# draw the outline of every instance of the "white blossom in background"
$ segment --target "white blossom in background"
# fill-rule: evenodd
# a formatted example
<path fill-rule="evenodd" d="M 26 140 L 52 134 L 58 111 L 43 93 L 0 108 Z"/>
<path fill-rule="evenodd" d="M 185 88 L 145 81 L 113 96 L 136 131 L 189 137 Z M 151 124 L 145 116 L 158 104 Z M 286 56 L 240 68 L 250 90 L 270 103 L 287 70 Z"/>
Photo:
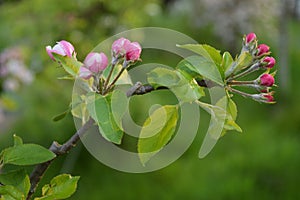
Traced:
<path fill-rule="evenodd" d="M 3 127 L 8 124 L 9 118 L 9 111 L 15 109 L 10 106 L 15 104 L 15 100 L 5 93 L 10 94 L 8 93 L 17 92 L 21 86 L 25 85 L 29 85 L 33 81 L 34 77 L 33 73 L 28 69 L 25 63 L 21 50 L 18 48 L 8 48 L 1 53 L 0 54 L 0 126 Z"/>
<path fill-rule="evenodd" d="M 277 19 L 280 13 L 280 0 L 253 0 L 249 1 L 243 0 L 178 0 L 173 3 L 173 7 L 169 10 L 173 13 L 182 14 L 184 13 L 190 17 L 190 21 L 193 26 L 200 27 L 211 26 L 215 35 L 219 37 L 225 44 L 236 44 L 235 39 L 240 36 L 249 32 L 258 32 L 257 30 L 264 32 L 272 33 L 276 32 Z M 290 2 L 294 2 L 294 0 L 289 0 Z"/>
<path fill-rule="evenodd" d="M 0 54 L 0 77 L 2 80 L 2 89 L 5 91 L 16 91 L 19 89 L 20 85 L 27 85 L 31 83 L 33 81 L 34 77 L 32 72 L 26 66 L 21 53 L 20 49 L 16 48 L 9 48 L 4 51 L 4 52 Z"/>

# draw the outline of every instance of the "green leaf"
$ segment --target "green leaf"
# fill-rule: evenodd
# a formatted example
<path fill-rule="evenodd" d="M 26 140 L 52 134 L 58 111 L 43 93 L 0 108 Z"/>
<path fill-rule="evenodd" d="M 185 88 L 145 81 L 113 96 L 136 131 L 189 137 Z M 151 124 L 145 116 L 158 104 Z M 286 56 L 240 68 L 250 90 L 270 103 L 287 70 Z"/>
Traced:
<path fill-rule="evenodd" d="M 83 64 L 72 57 L 72 58 L 65 56 L 63 56 L 53 53 L 53 57 L 61 64 L 65 71 L 73 77 L 75 78 L 76 77 L 78 73 L 80 68 Z"/>
<path fill-rule="evenodd" d="M 86 103 L 86 96 L 84 95 L 80 95 L 76 93 L 73 92 L 72 99 L 72 103 L 71 103 L 72 108 L 71 112 L 73 116 L 82 120 L 82 124 L 86 123 L 89 117 L 89 114 L 87 110 Z"/>
<path fill-rule="evenodd" d="M 121 128 L 117 123 L 114 118 L 112 111 L 111 104 L 111 99 L 112 93 L 107 94 L 109 95 L 103 96 L 99 94 L 91 93 L 89 94 L 88 94 L 86 99 L 87 101 L 87 109 L 90 115 L 96 122 L 98 124 L 99 130 L 102 136 L 107 140 L 116 144 L 121 144 L 121 141 L 123 136 L 123 132 Z"/>
<path fill-rule="evenodd" d="M 33 165 L 45 162 L 51 160 L 57 156 L 52 152 L 45 148 L 39 145 L 35 144 L 23 144 L 5 149 L 1 152 L 1 159 L 3 160 L 3 164 L 25 165 Z"/>
<path fill-rule="evenodd" d="M 129 104 L 129 100 L 125 93 L 123 91 L 119 90 L 115 90 L 112 92 L 111 99 L 111 109 L 113 117 L 118 127 L 120 127 L 123 131 L 122 121 L 123 117 L 125 114 L 127 110 Z"/>
<path fill-rule="evenodd" d="M 218 50 L 213 47 L 209 45 L 204 44 L 203 46 L 202 44 L 202 46 L 210 56 L 212 58 L 216 65 L 220 65 L 222 61 L 222 56 L 221 58 L 220 50 Z"/>
<path fill-rule="evenodd" d="M 15 187 L 11 185 L 3 185 L 5 186 L 0 186 L 0 194 L 2 195 L 2 199 L 5 200 L 25 200 L 25 197 L 23 193 L 22 195 L 22 192 Z"/>
<path fill-rule="evenodd" d="M 242 52 L 237 59 L 232 63 L 230 67 L 227 67 L 226 71 L 225 69 L 225 76 L 228 77 L 232 75 L 232 74 L 236 74 L 242 70 L 250 66 L 251 63 L 252 65 L 253 59 L 252 55 L 248 52 Z"/>
<path fill-rule="evenodd" d="M 180 82 L 180 78 L 177 73 L 173 70 L 168 69 L 159 67 L 156 68 L 148 73 L 147 81 L 154 87 L 156 88 L 160 86 L 164 86 L 170 88 L 175 86 Z"/>
<path fill-rule="evenodd" d="M 72 108 L 67 108 L 69 109 L 53 117 L 52 120 L 55 122 L 59 121 L 65 118 L 68 113 L 70 113 L 71 109 Z"/>
<path fill-rule="evenodd" d="M 228 100 L 228 107 L 227 111 L 231 116 L 232 120 L 236 120 L 237 116 L 237 107 L 234 101 L 230 98 Z"/>
<path fill-rule="evenodd" d="M 203 44 L 205 45 L 197 44 L 187 44 L 185 45 L 177 45 L 177 46 L 182 48 L 187 49 L 196 53 L 208 59 L 209 59 L 213 60 L 216 65 L 220 65 L 222 61 L 222 58 L 220 54 L 220 51 L 209 45 Z"/>
<path fill-rule="evenodd" d="M 21 138 L 15 134 L 13 135 L 14 139 L 14 146 L 22 145 L 23 143 L 23 142 L 22 138 Z"/>
<path fill-rule="evenodd" d="M 219 50 L 215 49 L 215 48 L 205 44 L 204 45 L 198 44 L 188 44 L 184 45 L 177 45 L 182 48 L 187 49 L 196 53 L 202 57 L 207 61 L 205 62 L 209 62 L 210 67 L 213 67 L 217 69 L 221 77 L 224 77 L 224 71 L 222 67 L 221 66 L 222 58 Z M 204 74 L 203 76 L 205 76 Z"/>
<path fill-rule="evenodd" d="M 205 103 L 198 101 L 196 101 L 197 104 L 205 110 L 211 115 L 211 118 L 210 125 L 207 132 L 210 136 L 216 140 L 217 140 L 220 138 L 221 134 L 224 124 L 226 117 L 226 110 L 224 110 L 226 107 L 226 105 L 225 105 L 220 102 L 217 103 L 219 103 L 218 106 Z"/>
<path fill-rule="evenodd" d="M 183 60 L 179 62 L 176 68 L 176 70 L 177 70 L 181 73 L 187 74 L 193 78 L 202 78 L 202 77 L 197 71 L 194 66 L 191 65 L 191 63 L 184 59 Z"/>
<path fill-rule="evenodd" d="M 164 86 L 169 88 L 177 97 L 181 102 L 191 102 L 200 98 L 205 95 L 203 90 L 192 77 L 188 74 L 182 71 L 181 72 L 164 68 L 160 68 L 158 67 L 151 71 L 148 75 L 148 82 L 155 87 Z"/>
<path fill-rule="evenodd" d="M 226 96 L 225 96 L 218 101 L 216 105 L 220 105 L 223 103 L 227 103 L 226 120 L 225 119 L 224 129 L 222 135 L 223 136 L 225 135 L 227 131 L 232 130 L 239 131 L 237 132 L 242 132 L 242 130 L 235 121 L 237 117 L 237 107 L 234 101 L 230 98 Z"/>
<path fill-rule="evenodd" d="M 70 175 L 66 174 L 62 174 L 62 175 L 57 176 L 51 180 L 50 184 L 43 186 L 42 191 L 42 197 L 38 197 L 33 200 L 57 200 L 69 198 L 76 190 L 77 188 L 77 183 L 80 177 L 78 176 L 73 177 Z"/>
<path fill-rule="evenodd" d="M 221 66 L 225 72 L 226 71 L 229 69 L 233 62 L 233 59 L 230 53 L 228 52 L 224 52 L 222 61 Z"/>
<path fill-rule="evenodd" d="M 142 128 L 139 139 L 138 144 L 138 150 L 140 159 L 142 164 L 145 165 L 145 163 L 149 161 L 149 159 L 159 152 L 164 146 L 168 143 L 175 132 L 176 127 L 178 118 L 178 106 L 168 105 L 159 108 L 154 111 L 145 122 Z"/>
<path fill-rule="evenodd" d="M 30 181 L 29 177 L 26 173 L 24 169 L 20 169 L 22 170 L 13 171 L 8 173 L 2 174 L 0 174 L 0 182 L 4 185 L 10 185 L 14 187 L 19 192 L 21 192 L 24 197 L 26 197 L 30 189 Z"/>
<path fill-rule="evenodd" d="M 238 58 L 236 61 L 236 65 L 235 68 L 234 73 L 236 73 L 247 67 L 253 62 L 253 58 L 251 54 L 248 52 L 243 52 Z"/>
<path fill-rule="evenodd" d="M 222 75 L 215 64 L 215 63 L 210 60 L 206 59 L 205 57 L 197 56 L 192 56 L 185 59 L 194 67 L 189 70 L 193 70 L 205 78 L 206 78 L 222 86 L 224 85 L 224 83 L 222 79 Z"/>

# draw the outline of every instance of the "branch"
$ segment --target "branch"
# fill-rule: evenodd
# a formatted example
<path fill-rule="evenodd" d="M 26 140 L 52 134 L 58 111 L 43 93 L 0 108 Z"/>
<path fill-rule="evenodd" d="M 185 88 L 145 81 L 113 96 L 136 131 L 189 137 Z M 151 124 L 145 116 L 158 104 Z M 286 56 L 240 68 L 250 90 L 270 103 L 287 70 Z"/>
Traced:
<path fill-rule="evenodd" d="M 83 125 L 69 140 L 62 145 L 61 145 L 54 141 L 50 147 L 49 150 L 56 154 L 57 156 L 65 154 L 74 147 L 75 147 L 76 143 L 79 141 L 81 136 L 83 136 L 86 131 L 94 124 L 94 121 L 95 120 L 91 119 Z M 30 176 L 31 188 L 27 197 L 27 200 L 29 200 L 34 193 L 41 179 L 50 165 L 54 160 L 55 158 L 51 160 L 44 163 L 42 163 L 36 166 Z"/>
<path fill-rule="evenodd" d="M 56 154 L 58 156 L 68 153 L 76 144 L 80 139 L 80 137 L 84 135 L 89 128 L 94 124 L 94 120 L 90 118 L 69 140 L 62 145 L 61 146 L 58 142 L 54 141 L 50 147 L 49 150 Z M 51 160 L 44 163 L 39 164 L 35 167 L 30 176 L 31 188 L 26 199 L 29 200 L 35 192 L 36 188 L 37 188 L 38 184 L 42 178 L 52 162 L 56 159 L 55 158 Z M 142 95 L 148 93 L 149 93 L 155 90 L 168 89 L 167 87 L 162 87 L 154 88 L 153 86 L 149 85 L 144 85 L 140 82 L 138 82 L 130 88 L 127 92 L 127 97 L 129 97 L 135 95 Z M 201 81 L 197 81 L 198 85 L 202 87 L 209 87 L 207 83 L 211 83 L 203 80 L 199 80 Z"/>
<path fill-rule="evenodd" d="M 128 98 L 129 97 L 135 95 L 141 95 L 152 92 L 152 91 L 157 90 L 168 89 L 168 88 L 163 86 L 156 88 L 150 85 L 144 85 L 140 82 L 136 82 L 135 85 L 134 85 L 128 90 L 126 94 Z M 211 88 L 212 87 L 216 86 L 218 85 L 213 82 L 208 80 L 196 80 L 198 85 L 201 87 Z"/>

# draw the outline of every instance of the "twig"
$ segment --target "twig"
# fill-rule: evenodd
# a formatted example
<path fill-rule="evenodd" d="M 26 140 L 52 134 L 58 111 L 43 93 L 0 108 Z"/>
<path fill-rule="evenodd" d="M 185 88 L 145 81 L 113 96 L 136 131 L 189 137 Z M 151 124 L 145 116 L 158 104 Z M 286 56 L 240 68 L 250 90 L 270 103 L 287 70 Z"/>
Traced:
<path fill-rule="evenodd" d="M 140 82 L 136 82 L 138 83 L 134 83 L 136 84 L 134 85 L 128 90 L 126 94 L 128 98 L 129 97 L 135 95 L 142 95 L 148 93 L 149 93 L 155 90 L 168 89 L 167 87 L 162 87 L 154 88 L 153 86 L 149 85 L 144 85 Z"/>
<path fill-rule="evenodd" d="M 82 135 L 94 124 L 94 121 L 95 120 L 91 119 L 83 125 L 67 142 L 62 145 L 61 145 L 54 141 L 50 147 L 49 150 L 56 154 L 57 156 L 65 154 L 74 147 L 79 140 Z M 44 163 L 42 163 L 36 166 L 30 176 L 31 188 L 26 199 L 29 200 L 34 193 L 41 179 L 50 165 L 54 160 L 55 158 L 51 160 Z"/>

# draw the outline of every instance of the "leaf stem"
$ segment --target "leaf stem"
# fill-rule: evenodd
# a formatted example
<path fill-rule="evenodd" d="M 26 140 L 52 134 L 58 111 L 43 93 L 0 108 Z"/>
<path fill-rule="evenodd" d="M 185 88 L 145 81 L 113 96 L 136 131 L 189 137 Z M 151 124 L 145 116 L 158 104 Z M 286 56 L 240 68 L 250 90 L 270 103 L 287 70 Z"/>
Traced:
<path fill-rule="evenodd" d="M 122 68 L 112 82 L 109 86 L 106 86 L 108 87 L 104 90 L 103 94 L 106 94 L 113 86 L 114 88 L 114 85 L 120 77 L 124 71 L 128 66 L 128 62 L 127 64 L 126 60 L 124 60 Z"/>
<path fill-rule="evenodd" d="M 260 65 L 260 63 L 256 63 L 251 66 L 251 67 L 244 71 L 239 74 L 236 75 L 230 78 L 228 78 L 228 82 L 229 82 L 236 79 L 240 78 L 249 74 L 259 69 Z"/>
<path fill-rule="evenodd" d="M 248 85 L 255 84 L 255 81 L 230 81 L 229 80 L 228 85 Z"/>
<path fill-rule="evenodd" d="M 230 87 L 227 87 L 228 90 L 232 92 L 240 95 L 244 97 L 252 98 L 252 95 L 241 91 L 235 89 Z"/>

